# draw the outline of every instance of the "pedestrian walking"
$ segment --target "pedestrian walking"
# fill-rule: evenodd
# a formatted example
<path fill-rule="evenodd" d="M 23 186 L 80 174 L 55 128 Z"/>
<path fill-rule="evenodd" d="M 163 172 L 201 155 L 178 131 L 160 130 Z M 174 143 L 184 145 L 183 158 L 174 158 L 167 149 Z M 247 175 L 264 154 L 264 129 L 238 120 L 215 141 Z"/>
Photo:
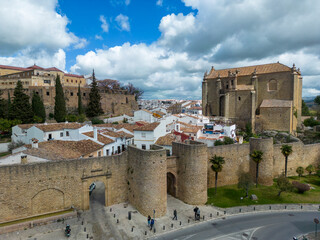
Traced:
<path fill-rule="evenodd" d="M 154 225 L 154 219 L 151 219 L 150 228 L 151 231 Z"/>
<path fill-rule="evenodd" d="M 175 208 L 173 214 L 174 216 L 172 220 L 177 220 L 177 212 Z"/>
<path fill-rule="evenodd" d="M 148 216 L 148 227 L 150 227 L 151 222 L 151 218 L 149 214 Z"/>
<path fill-rule="evenodd" d="M 200 220 L 200 209 L 198 207 L 197 212 L 197 219 Z"/>
<path fill-rule="evenodd" d="M 197 220 L 197 216 L 198 208 L 197 205 L 194 209 L 195 222 Z"/>

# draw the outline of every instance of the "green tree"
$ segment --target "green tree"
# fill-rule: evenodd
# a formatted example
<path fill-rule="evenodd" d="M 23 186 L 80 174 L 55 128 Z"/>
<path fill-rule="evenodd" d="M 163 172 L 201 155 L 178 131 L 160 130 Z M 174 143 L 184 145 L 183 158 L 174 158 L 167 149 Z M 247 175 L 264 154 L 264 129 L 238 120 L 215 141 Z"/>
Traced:
<path fill-rule="evenodd" d="M 101 101 L 100 103 L 101 98 L 97 84 L 94 71 L 93 70 L 91 87 L 89 95 L 89 101 L 86 112 L 88 117 L 95 117 L 100 115 L 103 114 L 103 111 L 101 107 Z"/>
<path fill-rule="evenodd" d="M 23 88 L 22 84 L 20 80 L 18 80 L 17 84 L 14 90 L 14 98 L 12 103 L 10 107 L 9 115 L 10 119 L 14 119 L 21 120 L 22 123 L 29 123 L 33 122 L 33 117 L 34 113 L 33 113 L 31 105 L 29 101 L 29 96 L 23 92 Z"/>
<path fill-rule="evenodd" d="M 63 122 L 65 121 L 66 113 L 66 106 L 63 89 L 61 84 L 60 77 L 58 74 L 56 78 L 55 89 L 56 93 L 55 98 L 54 115 L 54 119 L 58 122 Z"/>
<path fill-rule="evenodd" d="M 9 119 L 10 113 L 11 103 L 11 99 L 9 91 L 8 92 L 8 96 L 7 105 L 6 114 L 6 118 Z"/>
<path fill-rule="evenodd" d="M 310 116 L 310 114 L 309 109 L 304 100 L 302 100 L 302 110 L 301 115 L 304 116 Z"/>
<path fill-rule="evenodd" d="M 256 163 L 256 188 L 258 185 L 258 181 L 259 169 L 259 165 L 263 159 L 262 156 L 263 156 L 263 152 L 259 150 L 254 150 L 250 155 L 251 159 Z"/>
<path fill-rule="evenodd" d="M 238 188 L 243 189 L 245 192 L 246 193 L 245 198 L 247 198 L 249 193 L 250 188 L 254 185 L 253 181 L 252 180 L 252 175 L 251 177 L 250 173 L 241 173 L 241 174 L 238 180 Z"/>
<path fill-rule="evenodd" d="M 224 145 L 223 141 L 219 140 L 217 140 L 214 142 L 214 146 L 217 146 Z"/>
<path fill-rule="evenodd" d="M 285 177 L 287 177 L 287 172 L 288 156 L 293 152 L 292 147 L 293 146 L 287 145 L 282 145 L 281 149 L 281 153 L 285 156 Z"/>
<path fill-rule="evenodd" d="M 320 104 L 320 95 L 316 96 L 316 98 L 314 99 L 314 103 L 318 104 L 319 106 Z"/>
<path fill-rule="evenodd" d="M 14 120 L 5 119 L 1 118 L 0 121 L 0 131 L 7 132 L 11 132 L 13 126 L 17 125 L 22 123 L 21 120 L 14 119 Z"/>
<path fill-rule="evenodd" d="M 33 92 L 32 99 L 32 109 L 34 113 L 34 115 L 38 117 L 39 118 L 41 118 L 40 122 L 45 122 L 46 118 L 46 116 L 44 104 L 40 96 L 35 92 Z"/>
<path fill-rule="evenodd" d="M 309 164 L 306 168 L 306 170 L 309 174 L 309 175 L 313 174 L 311 173 L 316 171 L 316 170 L 314 166 L 310 164 L 310 166 Z"/>
<path fill-rule="evenodd" d="M 82 104 L 81 91 L 80 86 L 79 84 L 78 91 L 78 114 L 81 115 L 84 113 L 83 107 Z"/>
<path fill-rule="evenodd" d="M 249 141 L 250 138 L 254 136 L 253 135 L 252 126 L 250 122 L 248 122 L 245 126 L 245 134 L 244 139 L 247 141 Z"/>
<path fill-rule="evenodd" d="M 309 126 L 312 127 L 318 125 L 320 125 L 320 121 L 315 120 L 313 117 L 311 117 L 309 118 L 304 120 L 303 123 L 305 126 Z"/>
<path fill-rule="evenodd" d="M 223 144 L 224 142 L 224 145 L 234 144 L 234 140 L 232 138 L 228 137 L 224 137 Z"/>
<path fill-rule="evenodd" d="M 304 173 L 304 168 L 300 166 L 300 168 L 299 166 L 296 170 L 297 175 L 298 173 L 299 178 L 300 180 L 300 178 Z"/>
<path fill-rule="evenodd" d="M 7 102 L 1 97 L 2 93 L 2 91 L 0 91 L 0 118 L 7 118 L 6 114 L 7 110 L 6 105 L 7 107 Z"/>
<path fill-rule="evenodd" d="M 218 173 L 222 171 L 223 167 L 223 165 L 225 162 L 224 157 L 215 155 L 213 157 L 209 159 L 211 164 L 211 168 L 215 173 L 215 195 L 217 191 L 217 189 Z"/>
<path fill-rule="evenodd" d="M 278 195 L 276 195 L 280 197 L 280 195 L 282 192 L 291 191 L 293 187 L 289 180 L 283 175 L 281 175 L 277 180 L 277 187 L 279 190 Z"/>

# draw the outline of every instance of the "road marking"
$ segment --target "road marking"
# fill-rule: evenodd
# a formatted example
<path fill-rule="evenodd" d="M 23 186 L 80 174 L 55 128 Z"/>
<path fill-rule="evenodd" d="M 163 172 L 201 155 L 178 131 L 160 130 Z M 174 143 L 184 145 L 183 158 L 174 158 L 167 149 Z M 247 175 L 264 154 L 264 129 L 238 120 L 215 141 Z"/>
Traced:
<path fill-rule="evenodd" d="M 232 236 L 235 236 L 233 235 L 241 234 L 241 237 L 243 233 L 247 231 L 253 231 L 253 234 L 257 229 L 261 228 L 260 227 L 258 228 L 247 229 L 240 231 L 236 232 L 225 235 L 220 236 L 215 238 L 211 238 L 211 240 L 227 239 L 225 238 L 228 237 L 230 239 L 239 239 Z M 248 239 L 249 240 L 251 239 L 252 235 L 252 233 Z"/>
<path fill-rule="evenodd" d="M 259 229 L 263 227 L 259 227 L 255 229 L 254 229 L 249 238 L 249 240 L 251 240 L 253 236 L 253 234 Z"/>

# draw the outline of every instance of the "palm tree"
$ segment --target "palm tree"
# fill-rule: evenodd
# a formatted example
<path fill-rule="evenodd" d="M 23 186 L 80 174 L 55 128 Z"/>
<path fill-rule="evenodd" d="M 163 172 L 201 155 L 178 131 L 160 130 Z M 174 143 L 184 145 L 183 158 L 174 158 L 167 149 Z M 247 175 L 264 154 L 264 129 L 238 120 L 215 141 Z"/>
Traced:
<path fill-rule="evenodd" d="M 215 173 L 215 195 L 217 191 L 217 183 L 218 177 L 218 173 L 222 171 L 223 167 L 224 162 L 225 163 L 224 157 L 215 155 L 211 158 L 210 157 L 210 161 L 212 165 L 211 164 L 211 168 Z"/>
<path fill-rule="evenodd" d="M 282 153 L 285 157 L 285 177 L 287 177 L 287 170 L 288 156 L 293 152 L 292 147 L 293 146 L 286 145 L 282 145 L 281 150 Z"/>
<path fill-rule="evenodd" d="M 263 156 L 263 152 L 259 150 L 254 150 L 250 155 L 251 159 L 256 163 L 256 188 L 258 184 L 259 166 L 259 165 L 263 159 L 262 156 Z"/>

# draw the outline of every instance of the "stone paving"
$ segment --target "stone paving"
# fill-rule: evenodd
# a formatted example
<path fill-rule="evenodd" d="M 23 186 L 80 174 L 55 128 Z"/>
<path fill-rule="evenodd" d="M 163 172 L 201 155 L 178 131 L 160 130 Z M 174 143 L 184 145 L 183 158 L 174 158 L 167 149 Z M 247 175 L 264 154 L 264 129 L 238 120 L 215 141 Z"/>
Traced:
<path fill-rule="evenodd" d="M 168 203 L 166 215 L 160 218 L 157 217 L 157 213 L 155 213 L 155 223 L 154 228 L 151 232 L 147 224 L 147 218 L 139 213 L 132 205 L 125 203 L 114 205 L 110 207 L 104 207 L 100 200 L 92 197 L 90 204 L 90 210 L 83 213 L 77 218 L 67 220 L 64 222 L 58 222 L 54 223 L 3 235 L 0 235 L 0 239 L 13 240 L 27 239 L 28 240 L 52 240 L 67 239 L 64 235 L 64 229 L 66 224 L 70 224 L 72 230 L 70 239 L 75 239 L 79 240 L 86 239 L 107 239 L 111 240 L 120 239 L 147 239 L 155 237 L 168 232 L 191 226 L 195 224 L 201 224 L 202 222 L 231 215 L 263 211 L 277 211 L 296 210 L 298 211 L 319 210 L 319 205 L 306 204 L 302 205 L 293 204 L 283 205 L 262 205 L 237 207 L 226 209 L 220 209 L 209 205 L 205 206 L 199 206 L 201 217 L 200 221 L 195 221 L 193 210 L 195 206 L 186 204 L 179 200 L 168 195 Z M 178 220 L 172 220 L 174 208 L 177 210 Z M 128 212 L 131 211 L 131 220 L 128 219 Z M 248 234 L 250 237 L 250 230 Z"/>

